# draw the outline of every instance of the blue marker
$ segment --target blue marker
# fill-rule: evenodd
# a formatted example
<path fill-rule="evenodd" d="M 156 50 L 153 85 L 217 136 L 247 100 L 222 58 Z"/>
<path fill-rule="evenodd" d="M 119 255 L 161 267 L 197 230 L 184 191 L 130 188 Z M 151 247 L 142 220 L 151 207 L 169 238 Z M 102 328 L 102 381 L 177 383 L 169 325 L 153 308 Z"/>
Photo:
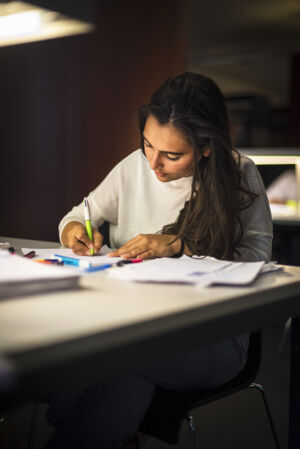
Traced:
<path fill-rule="evenodd" d="M 113 265 L 111 264 L 102 264 L 104 265 L 92 266 L 91 266 L 85 270 L 86 273 L 90 273 L 92 272 L 104 270 L 111 267 Z"/>
<path fill-rule="evenodd" d="M 86 260 L 82 260 L 75 258 L 65 256 L 57 254 L 54 254 L 54 255 L 50 257 L 53 258 L 57 259 L 62 262 L 66 265 L 79 266 L 77 267 L 89 268 L 92 266 L 91 263 Z"/>

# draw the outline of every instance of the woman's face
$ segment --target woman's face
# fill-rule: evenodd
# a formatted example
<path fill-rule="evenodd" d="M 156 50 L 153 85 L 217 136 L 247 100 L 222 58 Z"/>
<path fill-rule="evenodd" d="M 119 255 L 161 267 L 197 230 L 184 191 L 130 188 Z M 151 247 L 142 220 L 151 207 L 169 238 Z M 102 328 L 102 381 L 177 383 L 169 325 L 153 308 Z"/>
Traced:
<path fill-rule="evenodd" d="M 160 182 L 167 182 L 192 175 L 193 171 L 193 155 L 194 151 L 192 146 L 188 143 L 180 131 L 179 131 L 172 125 L 160 125 L 159 123 L 151 114 L 146 121 L 143 136 L 145 154 L 149 162 L 150 167 L 155 173 Z"/>

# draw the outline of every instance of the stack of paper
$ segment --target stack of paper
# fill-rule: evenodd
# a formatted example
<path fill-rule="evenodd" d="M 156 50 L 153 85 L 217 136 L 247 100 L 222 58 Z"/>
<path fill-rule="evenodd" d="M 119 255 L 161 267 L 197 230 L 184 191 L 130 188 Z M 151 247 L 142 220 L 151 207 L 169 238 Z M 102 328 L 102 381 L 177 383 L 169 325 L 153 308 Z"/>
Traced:
<path fill-rule="evenodd" d="M 184 256 L 179 259 L 162 258 L 145 261 L 140 264 L 136 264 L 128 265 L 119 270 L 119 269 L 109 271 L 110 276 L 120 279 L 141 282 L 159 282 L 182 283 L 195 284 L 205 286 L 214 284 L 243 285 L 253 282 L 262 269 L 265 263 L 263 261 L 259 262 L 251 262 L 247 263 L 226 261 L 215 259 L 211 257 L 195 258 Z"/>
<path fill-rule="evenodd" d="M 14 296 L 44 291 L 74 288 L 78 286 L 79 274 L 67 268 L 63 267 L 41 264 L 17 255 L 11 255 L 7 252 L 0 255 L 0 298 L 4 298 Z"/>

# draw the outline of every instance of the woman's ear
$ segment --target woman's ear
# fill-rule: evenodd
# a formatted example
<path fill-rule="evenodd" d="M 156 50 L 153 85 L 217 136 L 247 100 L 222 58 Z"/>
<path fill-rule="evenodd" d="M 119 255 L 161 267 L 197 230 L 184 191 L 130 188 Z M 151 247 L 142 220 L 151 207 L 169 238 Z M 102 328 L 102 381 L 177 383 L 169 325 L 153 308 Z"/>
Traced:
<path fill-rule="evenodd" d="M 206 148 L 203 153 L 204 158 L 205 157 L 209 157 L 211 153 L 211 148 L 209 147 L 210 148 Z"/>
<path fill-rule="evenodd" d="M 205 149 L 204 150 L 202 155 L 198 154 L 197 157 L 199 163 L 202 158 L 203 157 L 209 157 L 211 153 L 211 148 L 209 147 Z"/>

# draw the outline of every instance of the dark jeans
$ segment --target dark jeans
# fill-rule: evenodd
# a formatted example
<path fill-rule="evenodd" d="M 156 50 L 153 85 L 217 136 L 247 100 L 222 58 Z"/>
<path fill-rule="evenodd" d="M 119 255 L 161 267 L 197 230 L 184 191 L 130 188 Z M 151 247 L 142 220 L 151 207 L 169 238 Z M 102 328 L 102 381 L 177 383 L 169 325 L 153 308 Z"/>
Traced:
<path fill-rule="evenodd" d="M 243 367 L 244 360 L 235 337 L 197 350 L 177 359 L 151 367 L 144 372 L 120 373 L 120 375 L 105 379 L 91 385 L 78 387 L 77 391 L 74 387 L 68 388 L 67 384 L 63 393 L 52 391 L 49 399 L 50 405 L 48 416 L 56 428 L 46 447 L 48 449 L 119 449 L 135 435 L 143 419 L 151 401 L 156 385 L 176 390 L 195 390 L 211 388 L 225 383 L 238 374 Z"/>

